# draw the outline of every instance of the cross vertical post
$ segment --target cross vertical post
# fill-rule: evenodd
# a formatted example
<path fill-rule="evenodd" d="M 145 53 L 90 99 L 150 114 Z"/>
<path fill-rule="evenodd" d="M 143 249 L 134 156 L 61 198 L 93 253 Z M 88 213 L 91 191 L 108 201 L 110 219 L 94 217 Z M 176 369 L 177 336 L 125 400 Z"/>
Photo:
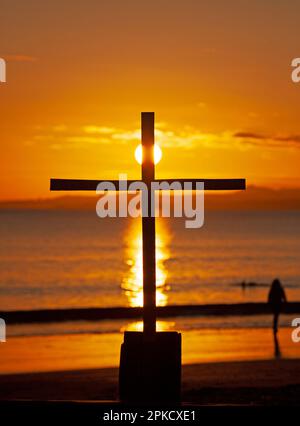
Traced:
<path fill-rule="evenodd" d="M 156 331 L 156 276 L 155 233 L 155 216 L 151 214 L 152 210 L 152 202 L 151 183 L 155 178 L 154 149 L 154 112 L 143 112 L 141 116 L 142 126 L 142 180 L 147 186 L 147 216 L 142 216 L 143 266 L 143 321 L 144 333 L 146 337 L 150 337 L 154 335 Z"/>

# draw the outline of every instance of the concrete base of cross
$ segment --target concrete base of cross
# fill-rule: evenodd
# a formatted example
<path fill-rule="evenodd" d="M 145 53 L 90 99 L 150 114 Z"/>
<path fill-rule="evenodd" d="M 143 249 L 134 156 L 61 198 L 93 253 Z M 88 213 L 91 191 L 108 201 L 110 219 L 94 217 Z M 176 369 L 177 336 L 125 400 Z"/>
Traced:
<path fill-rule="evenodd" d="M 150 338 L 141 332 L 124 332 L 124 341 L 121 347 L 121 351 L 119 375 L 119 397 L 122 402 L 133 404 L 142 404 L 144 405 L 156 403 L 180 403 L 181 395 L 181 334 L 176 332 L 157 332 Z"/>

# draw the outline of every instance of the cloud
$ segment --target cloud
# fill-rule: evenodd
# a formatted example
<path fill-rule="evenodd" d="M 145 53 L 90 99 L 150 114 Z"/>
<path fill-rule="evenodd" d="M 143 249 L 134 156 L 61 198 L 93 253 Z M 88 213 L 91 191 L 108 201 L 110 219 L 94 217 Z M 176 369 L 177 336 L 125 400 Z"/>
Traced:
<path fill-rule="evenodd" d="M 252 145 L 259 145 L 267 147 L 275 147 L 279 148 L 294 147 L 300 147 L 300 134 L 280 135 L 267 135 L 259 133 L 243 131 L 240 131 L 233 134 L 233 137 L 236 138 L 242 142 Z"/>
<path fill-rule="evenodd" d="M 190 126 L 185 126 L 182 130 L 176 131 L 169 130 L 165 122 L 161 127 L 158 122 L 155 131 L 155 138 L 158 144 L 163 148 L 178 148 L 189 150 L 198 148 L 213 149 L 236 149 L 243 150 L 253 147 L 282 148 L 291 148 L 300 147 L 300 134 L 283 134 L 273 135 L 252 131 L 225 131 L 216 133 L 208 132 L 204 132 Z M 116 145 L 132 143 L 138 145 L 141 139 L 141 132 L 140 128 L 126 129 L 112 127 L 104 125 L 91 124 L 75 128 L 70 128 L 63 124 L 59 124 L 46 127 L 38 126 L 34 129 L 37 133 L 34 137 L 34 141 L 51 145 L 67 148 L 74 147 L 78 148 L 85 147 L 89 144 L 101 145 L 102 144 L 112 144 Z"/>
<path fill-rule="evenodd" d="M 294 144 L 300 144 L 300 135 L 296 135 L 298 134 L 294 135 L 291 135 L 279 137 L 276 138 L 277 141 L 286 142 L 290 142 Z"/>
<path fill-rule="evenodd" d="M 111 135 L 116 132 L 117 129 L 116 129 L 112 127 L 99 126 L 93 125 L 87 125 L 89 126 L 85 126 L 82 128 L 85 133 L 92 134 L 100 134 Z"/>
<path fill-rule="evenodd" d="M 8 61 L 11 62 L 33 62 L 37 61 L 37 58 L 32 56 L 26 55 L 3 55 L 3 58 Z"/>
<path fill-rule="evenodd" d="M 89 136 L 81 135 L 77 135 L 75 136 L 68 136 L 62 139 L 63 140 L 70 143 L 79 144 L 79 145 L 82 144 L 86 145 L 87 143 L 94 144 L 107 144 L 111 142 L 111 139 L 109 138 L 105 138 L 97 136 Z"/>
<path fill-rule="evenodd" d="M 204 142 L 207 135 L 198 132 L 198 133 L 191 129 L 180 132 L 175 132 L 166 130 L 166 126 L 164 122 L 161 127 L 158 122 L 155 131 L 155 137 L 159 144 L 165 147 L 181 147 L 190 148 L 199 142 Z M 112 141 L 123 144 L 125 143 L 132 142 L 139 143 L 141 139 L 141 132 L 140 128 L 129 130 L 118 128 L 114 128 L 102 126 L 91 125 L 83 127 L 84 132 L 93 135 L 99 134 L 100 135 L 104 135 Z"/>
<path fill-rule="evenodd" d="M 52 127 L 52 130 L 55 132 L 66 132 L 67 130 L 67 126 L 62 124 L 60 125 L 56 125 Z"/>
<path fill-rule="evenodd" d="M 258 133 L 246 132 L 236 132 L 233 136 L 237 138 L 248 139 L 259 139 L 259 140 L 263 139 L 263 140 L 267 138 L 263 135 Z"/>
<path fill-rule="evenodd" d="M 33 139 L 37 142 L 41 142 L 55 144 L 59 144 L 63 146 L 68 147 L 72 145 L 78 147 L 88 144 L 106 144 L 110 143 L 119 144 L 135 143 L 136 145 L 140 143 L 141 137 L 141 132 L 140 128 L 130 130 L 126 129 L 109 127 L 109 126 L 88 125 L 75 129 L 71 129 L 64 125 L 55 125 L 46 127 L 38 126 L 35 127 L 36 134 Z M 211 147 L 216 146 L 221 143 L 223 147 L 225 144 L 225 140 L 229 135 L 220 135 L 204 133 L 187 126 L 181 131 L 177 132 L 168 130 L 164 122 L 160 128 L 158 122 L 155 132 L 156 141 L 164 148 L 174 148 L 179 147 L 185 149 L 190 149 L 199 146 Z"/>

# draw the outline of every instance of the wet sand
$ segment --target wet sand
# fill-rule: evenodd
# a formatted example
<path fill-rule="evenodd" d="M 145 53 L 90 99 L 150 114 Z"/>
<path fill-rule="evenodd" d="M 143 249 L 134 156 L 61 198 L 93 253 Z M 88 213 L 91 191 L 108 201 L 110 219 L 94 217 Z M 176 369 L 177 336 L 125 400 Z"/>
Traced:
<path fill-rule="evenodd" d="M 120 348 L 123 338 L 122 332 L 110 333 L 88 333 L 68 334 L 68 329 L 62 328 L 61 334 L 51 335 L 40 335 L 17 337 L 8 336 L 7 342 L 0 345 L 0 355 L 1 361 L 0 368 L 1 374 L 59 371 L 91 369 L 101 369 L 109 367 L 119 367 Z M 271 328 L 216 328 L 198 329 L 197 321 L 194 322 L 195 329 L 182 332 L 182 364 L 192 364 L 216 362 L 267 360 L 274 359 L 275 353 L 273 334 Z M 282 327 L 277 335 L 282 358 L 299 358 L 300 363 L 300 343 L 293 343 L 291 337 L 292 327 Z M 41 325 L 40 332 L 52 332 Z"/>

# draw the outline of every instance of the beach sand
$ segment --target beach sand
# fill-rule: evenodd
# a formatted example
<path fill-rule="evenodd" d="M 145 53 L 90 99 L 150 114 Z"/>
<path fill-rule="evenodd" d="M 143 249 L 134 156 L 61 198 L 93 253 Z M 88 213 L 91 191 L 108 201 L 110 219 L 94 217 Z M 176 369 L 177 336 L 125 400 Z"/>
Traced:
<path fill-rule="evenodd" d="M 183 362 L 182 375 L 182 400 L 187 403 L 196 404 L 264 404 L 300 405 L 300 344 L 293 343 L 291 339 L 291 327 L 282 327 L 278 334 L 281 353 L 281 358 L 274 358 L 274 343 L 271 328 L 215 329 L 190 330 L 183 333 L 182 358 Z M 123 337 L 122 333 L 102 334 L 83 334 L 70 334 L 17 337 L 8 337 L 7 342 L 0 346 L 1 364 L 0 387 L 0 400 L 24 399 L 29 400 L 93 400 L 117 401 L 118 370 L 120 347 Z"/>
<path fill-rule="evenodd" d="M 196 404 L 211 404 L 300 405 L 300 360 L 283 360 L 248 361 L 184 365 L 182 372 L 182 400 L 187 403 Z M 9 375 L 0 376 L 0 400 L 20 399 L 33 400 L 90 400 L 112 401 L 117 400 L 118 372 L 117 368 L 83 370 Z"/>

